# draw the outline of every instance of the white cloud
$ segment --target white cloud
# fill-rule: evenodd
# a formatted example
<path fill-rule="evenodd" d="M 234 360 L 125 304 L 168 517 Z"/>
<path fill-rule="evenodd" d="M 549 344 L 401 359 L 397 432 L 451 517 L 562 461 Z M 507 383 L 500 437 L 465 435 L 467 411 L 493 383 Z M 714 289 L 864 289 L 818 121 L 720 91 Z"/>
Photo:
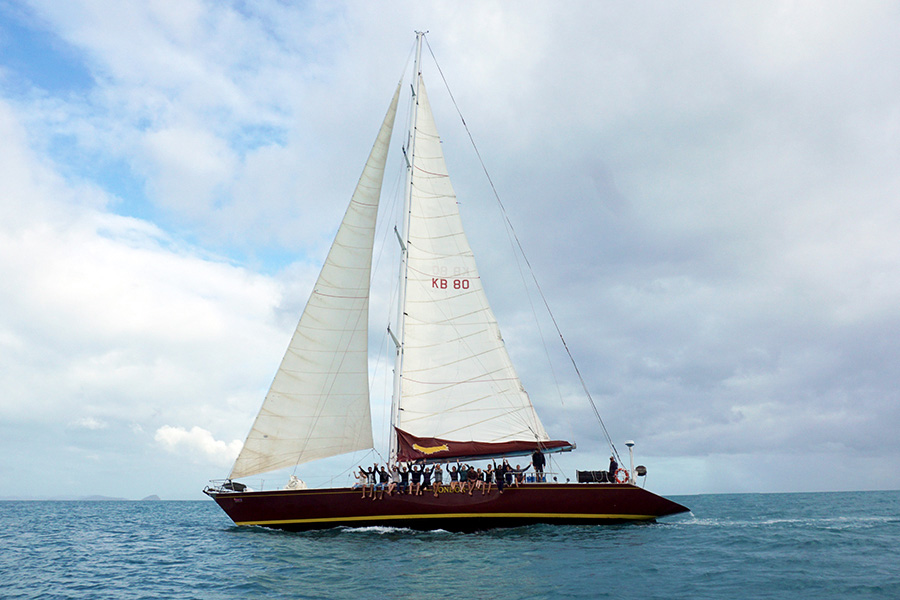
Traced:
<path fill-rule="evenodd" d="M 270 353 L 278 344 L 263 337 L 267 332 L 277 340 L 279 335 L 270 328 L 280 293 L 275 282 L 221 262 L 206 260 L 191 252 L 168 248 L 167 239 L 137 220 L 85 212 L 77 221 L 55 225 L 42 223 L 14 232 L 0 232 L 0 272 L 12 292 L 0 297 L 3 314 L 0 321 L 13 352 L 10 364 L 26 367 L 7 376 L 17 386 L 31 384 L 38 397 L 28 405 L 9 395 L 0 400 L 0 409 L 35 417 L 45 410 L 51 413 L 64 395 L 79 390 L 81 394 L 96 395 L 104 410 L 127 419 L 129 409 L 120 400 L 139 401 L 158 407 L 178 408 L 186 395 L 201 401 L 210 394 L 196 373 L 218 368 L 229 350 L 251 354 L 246 364 L 252 369 L 259 367 L 254 352 Z M 237 377 L 243 369 L 228 368 L 227 372 Z"/>
<path fill-rule="evenodd" d="M 238 439 L 228 443 L 215 439 L 211 432 L 196 426 L 192 427 L 189 431 L 181 427 L 174 427 L 166 425 L 157 430 L 154 437 L 155 441 L 169 451 L 183 455 L 187 454 L 192 459 L 196 459 L 198 453 L 206 461 L 219 465 L 226 466 L 235 460 L 242 446 L 242 442 Z"/>
<path fill-rule="evenodd" d="M 236 435 L 247 426 L 243 420 L 256 404 L 291 327 L 283 324 L 278 310 L 283 287 L 269 276 L 256 274 L 175 239 L 149 221 L 116 215 L 96 207 L 109 204 L 104 192 L 83 180 L 65 180 L 50 162 L 33 151 L 15 108 L 0 100 L 0 240 L 0 356 L 5 366 L 0 373 L 0 413 L 5 421 L 28 427 L 45 427 L 61 421 L 78 429 L 105 429 L 111 433 L 126 426 L 136 433 L 156 430 L 162 420 L 195 420 Z M 87 408 L 93 413 L 89 421 L 82 416 Z M 234 409 L 243 417 L 234 419 Z"/>
<path fill-rule="evenodd" d="M 224 195 L 237 162 L 236 158 L 226 142 L 202 128 L 174 127 L 147 133 L 144 137 L 144 147 L 148 159 L 149 179 L 154 182 L 153 197 L 159 198 L 166 207 L 178 211 L 191 211 L 195 214 L 208 212 L 217 199 Z"/>

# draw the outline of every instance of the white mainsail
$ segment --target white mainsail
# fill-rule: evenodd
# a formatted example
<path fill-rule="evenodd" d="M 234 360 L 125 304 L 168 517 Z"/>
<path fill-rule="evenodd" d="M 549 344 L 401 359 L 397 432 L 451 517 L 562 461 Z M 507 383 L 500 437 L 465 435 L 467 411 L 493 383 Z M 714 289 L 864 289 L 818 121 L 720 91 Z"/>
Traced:
<path fill-rule="evenodd" d="M 371 415 L 369 406 L 368 345 L 368 314 L 371 267 L 376 218 L 385 166 L 400 90 L 399 84 L 372 150 L 317 281 L 265 400 L 230 474 L 230 478 L 244 477 L 373 446 Z"/>
<path fill-rule="evenodd" d="M 407 242 L 407 263 L 402 352 L 399 405 L 395 415 L 395 428 L 417 437 L 470 442 L 498 443 L 516 441 L 539 443 L 549 439 L 513 366 L 481 283 L 474 257 L 462 227 L 456 195 L 451 184 L 424 83 L 419 75 L 417 119 L 413 129 L 413 156 Z"/>

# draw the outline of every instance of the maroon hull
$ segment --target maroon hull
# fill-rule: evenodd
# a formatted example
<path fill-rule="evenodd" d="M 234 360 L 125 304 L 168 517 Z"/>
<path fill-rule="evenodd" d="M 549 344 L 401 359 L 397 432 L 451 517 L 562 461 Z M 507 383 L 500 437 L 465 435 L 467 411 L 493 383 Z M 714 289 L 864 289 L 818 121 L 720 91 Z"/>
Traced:
<path fill-rule="evenodd" d="M 544 523 L 606 524 L 633 521 L 651 521 L 659 517 L 689 511 L 686 507 L 630 484 L 527 484 L 520 487 L 506 488 L 502 495 L 495 489 L 488 495 L 453 492 L 441 493 L 436 499 L 430 491 L 418 496 L 396 494 L 379 499 L 362 498 L 359 490 L 344 488 L 250 492 L 208 492 L 237 525 L 248 526 L 254 525 L 295 531 L 336 527 L 392 526 L 426 530 L 437 529 L 461 531 Z"/>

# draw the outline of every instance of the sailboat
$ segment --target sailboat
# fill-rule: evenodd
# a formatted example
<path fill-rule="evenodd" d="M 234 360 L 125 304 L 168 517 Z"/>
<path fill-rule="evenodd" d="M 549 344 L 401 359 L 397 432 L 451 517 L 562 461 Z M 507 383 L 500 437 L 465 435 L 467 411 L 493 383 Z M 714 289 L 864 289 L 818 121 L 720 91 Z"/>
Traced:
<path fill-rule="evenodd" d="M 652 520 L 689 509 L 636 485 L 634 468 L 605 483 L 562 483 L 537 476 L 531 481 L 482 494 L 441 486 L 438 494 L 391 493 L 373 502 L 352 487 L 308 488 L 294 477 L 286 489 L 254 491 L 237 479 L 374 447 L 369 392 L 368 317 L 375 225 L 387 157 L 403 81 L 398 86 L 330 250 L 272 384 L 228 478 L 214 482 L 204 490 L 236 524 L 297 531 L 335 527 L 387 526 L 460 531 L 538 523 L 609 523 Z M 395 348 L 389 463 L 406 465 L 488 461 L 574 450 L 575 444 L 548 436 L 513 365 L 484 290 L 462 223 L 420 67 L 424 34 L 417 31 L 408 134 L 403 149 L 407 175 L 400 229 L 395 228 L 400 248 L 397 322 L 388 329 Z"/>

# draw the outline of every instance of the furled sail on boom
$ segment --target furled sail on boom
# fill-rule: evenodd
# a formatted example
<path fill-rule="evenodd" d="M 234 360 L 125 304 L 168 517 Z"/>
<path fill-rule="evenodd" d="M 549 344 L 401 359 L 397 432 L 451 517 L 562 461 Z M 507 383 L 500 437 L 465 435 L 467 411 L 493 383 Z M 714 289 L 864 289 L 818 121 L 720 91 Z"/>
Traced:
<path fill-rule="evenodd" d="M 376 218 L 387 156 L 400 92 L 399 84 L 372 150 L 306 307 L 254 424 L 233 467 L 230 478 L 244 477 L 373 446 L 368 379 L 368 315 L 371 268 Z"/>

